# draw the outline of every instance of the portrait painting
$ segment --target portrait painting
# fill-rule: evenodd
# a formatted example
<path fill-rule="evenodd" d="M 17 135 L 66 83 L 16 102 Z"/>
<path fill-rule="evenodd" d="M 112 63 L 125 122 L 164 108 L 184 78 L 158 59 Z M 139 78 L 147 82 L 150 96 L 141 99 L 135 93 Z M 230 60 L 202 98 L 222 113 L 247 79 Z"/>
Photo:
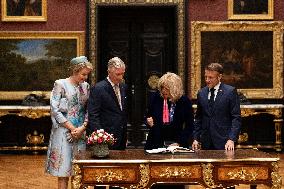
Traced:
<path fill-rule="evenodd" d="M 265 19 L 273 19 L 273 0 L 228 0 L 228 18 L 232 20 L 236 19 L 237 20 L 251 20 L 258 19 L 256 20 Z"/>
<path fill-rule="evenodd" d="M 46 21 L 47 19 L 47 0 L 1 0 L 2 14 L 2 21 Z"/>
<path fill-rule="evenodd" d="M 220 63 L 224 67 L 224 72 L 222 76 L 222 82 L 229 84 L 234 86 L 248 98 L 252 99 L 256 98 L 281 98 L 283 95 L 282 89 L 283 77 L 282 75 L 283 55 L 278 56 L 283 50 L 283 43 L 277 40 L 284 38 L 281 29 L 283 23 L 279 22 L 261 23 L 249 22 L 220 23 L 216 22 L 206 23 L 197 22 L 192 25 L 194 28 L 193 39 L 196 43 L 197 47 L 193 49 L 192 59 L 197 63 L 196 67 L 192 67 L 192 70 L 197 67 L 198 72 L 193 72 L 193 77 L 194 81 L 192 91 L 195 96 L 199 88 L 206 85 L 203 78 L 205 66 L 214 62 Z M 201 81 L 196 83 L 196 80 Z"/>
<path fill-rule="evenodd" d="M 53 86 L 54 81 L 60 78 L 67 78 L 69 75 L 68 69 L 70 60 L 76 56 L 84 54 L 84 33 L 80 32 L 73 32 L 55 33 L 51 32 L 37 33 L 32 33 L 14 32 L 12 33 L 0 32 L 0 94 L 0 100 L 10 99 L 9 100 L 23 99 L 24 96 L 33 92 L 34 91 L 39 91 L 48 96 Z"/>

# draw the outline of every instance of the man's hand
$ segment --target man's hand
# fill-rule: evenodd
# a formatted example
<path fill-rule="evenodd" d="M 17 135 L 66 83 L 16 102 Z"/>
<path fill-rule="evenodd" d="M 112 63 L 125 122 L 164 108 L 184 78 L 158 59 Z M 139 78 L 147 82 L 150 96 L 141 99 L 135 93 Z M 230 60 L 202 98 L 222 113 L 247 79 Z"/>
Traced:
<path fill-rule="evenodd" d="M 225 145 L 225 150 L 234 150 L 234 141 L 230 140 L 229 139 Z"/>
<path fill-rule="evenodd" d="M 200 145 L 198 141 L 196 140 L 194 140 L 192 144 L 192 150 L 199 150 L 200 149 Z"/>

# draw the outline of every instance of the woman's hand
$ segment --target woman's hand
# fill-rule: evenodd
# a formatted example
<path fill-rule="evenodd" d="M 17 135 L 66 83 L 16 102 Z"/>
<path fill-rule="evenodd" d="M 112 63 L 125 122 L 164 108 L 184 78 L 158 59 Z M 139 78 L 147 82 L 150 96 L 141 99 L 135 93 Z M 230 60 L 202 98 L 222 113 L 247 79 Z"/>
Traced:
<path fill-rule="evenodd" d="M 83 126 L 76 128 L 72 131 L 71 130 L 71 135 L 76 139 L 82 138 L 81 137 L 85 130 L 85 127 Z"/>
<path fill-rule="evenodd" d="M 199 150 L 200 149 L 200 145 L 198 141 L 196 140 L 194 140 L 192 144 L 192 150 Z"/>
<path fill-rule="evenodd" d="M 63 123 L 64 127 L 70 130 L 71 133 L 75 128 L 72 123 L 71 123 L 68 121 L 67 121 Z"/>
<path fill-rule="evenodd" d="M 154 124 L 153 119 L 152 117 L 148 117 L 147 119 L 147 123 L 151 128 Z"/>

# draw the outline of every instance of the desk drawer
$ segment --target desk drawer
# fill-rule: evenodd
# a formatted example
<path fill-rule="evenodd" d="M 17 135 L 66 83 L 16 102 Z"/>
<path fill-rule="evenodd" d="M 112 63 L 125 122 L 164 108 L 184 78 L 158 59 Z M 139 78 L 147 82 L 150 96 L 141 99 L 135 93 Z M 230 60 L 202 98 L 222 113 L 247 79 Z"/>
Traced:
<path fill-rule="evenodd" d="M 265 166 L 253 165 L 249 166 L 241 165 L 236 165 L 234 166 L 220 166 L 218 169 L 218 180 L 224 180 L 222 181 L 228 180 L 251 181 L 261 180 L 265 180 L 269 179 L 270 175 L 269 167 Z"/>
<path fill-rule="evenodd" d="M 137 183 L 139 178 L 139 167 L 138 165 L 126 165 L 128 166 L 122 165 L 105 165 L 101 166 L 84 166 L 82 170 L 83 174 L 82 182 L 87 183 L 104 184 L 119 183 Z"/>
<path fill-rule="evenodd" d="M 165 180 L 170 179 L 183 179 L 188 180 L 189 178 L 192 179 L 197 179 L 202 177 L 202 168 L 200 165 L 196 165 L 178 164 L 168 164 L 160 165 L 162 164 L 157 165 L 153 164 L 155 165 L 151 165 L 150 171 L 151 173 L 151 178 L 156 179 L 161 179 Z"/>

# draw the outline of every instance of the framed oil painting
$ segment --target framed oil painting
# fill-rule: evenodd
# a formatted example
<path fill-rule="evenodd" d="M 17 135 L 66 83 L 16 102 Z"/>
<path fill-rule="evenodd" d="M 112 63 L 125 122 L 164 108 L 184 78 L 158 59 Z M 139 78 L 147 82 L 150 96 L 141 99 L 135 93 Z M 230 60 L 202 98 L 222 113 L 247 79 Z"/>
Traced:
<path fill-rule="evenodd" d="M 85 38 L 84 32 L 75 32 L 0 32 L 0 100 L 21 100 L 29 94 L 33 93 L 43 95 L 47 98 L 49 98 L 50 92 L 52 90 L 54 81 L 61 78 L 65 78 L 69 76 L 68 68 L 71 58 L 84 54 Z"/>
<path fill-rule="evenodd" d="M 273 14 L 274 7 L 273 0 L 228 0 L 228 19 L 231 20 L 272 20 L 274 15 Z"/>
<path fill-rule="evenodd" d="M 205 66 L 210 63 L 215 62 L 222 64 L 224 68 L 224 72 L 222 80 L 223 82 L 234 86 L 249 99 L 279 99 L 283 97 L 283 22 L 192 22 L 192 34 L 191 32 L 192 49 L 191 54 L 192 58 L 191 71 L 191 90 L 192 98 L 196 99 L 198 90 L 206 84 L 203 79 Z"/>
<path fill-rule="evenodd" d="M 1 0 L 1 13 L 2 21 L 12 21 L 19 22 L 24 21 L 22 22 L 39 21 L 47 21 L 47 0 Z"/>

